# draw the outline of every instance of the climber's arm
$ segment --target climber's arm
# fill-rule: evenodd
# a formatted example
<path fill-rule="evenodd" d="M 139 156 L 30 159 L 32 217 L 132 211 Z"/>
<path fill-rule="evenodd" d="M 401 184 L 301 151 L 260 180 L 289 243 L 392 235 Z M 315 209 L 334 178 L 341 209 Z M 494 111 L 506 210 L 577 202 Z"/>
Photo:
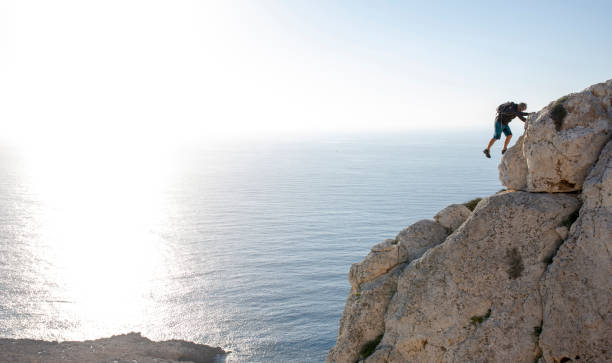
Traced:
<path fill-rule="evenodd" d="M 520 111 L 516 113 L 516 114 L 520 120 L 522 120 L 524 123 L 526 120 L 526 118 L 524 118 L 530 114 L 531 113 L 521 112 Z"/>

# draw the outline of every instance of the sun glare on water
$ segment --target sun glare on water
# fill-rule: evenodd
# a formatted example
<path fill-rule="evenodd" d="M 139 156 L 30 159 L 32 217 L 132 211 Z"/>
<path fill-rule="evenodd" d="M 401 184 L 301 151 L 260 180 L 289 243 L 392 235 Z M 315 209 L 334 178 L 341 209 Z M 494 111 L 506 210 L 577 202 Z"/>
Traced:
<path fill-rule="evenodd" d="M 37 234 L 31 246 L 31 254 L 37 262 L 38 275 L 43 277 L 50 293 L 44 308 L 54 310 L 44 313 L 52 316 L 58 314 L 82 325 L 71 329 L 70 334 L 79 339 L 97 337 L 107 325 L 110 332 L 120 326 L 134 326 L 144 321 L 150 313 L 152 297 L 164 288 L 164 259 L 169 258 L 158 227 L 169 207 L 162 195 L 162 190 L 167 187 L 169 170 L 168 159 L 154 153 L 124 149 L 114 146 L 108 149 L 85 148 L 78 151 L 64 149 L 30 153 L 25 159 L 24 166 L 27 177 L 28 193 L 39 210 L 32 229 Z"/>

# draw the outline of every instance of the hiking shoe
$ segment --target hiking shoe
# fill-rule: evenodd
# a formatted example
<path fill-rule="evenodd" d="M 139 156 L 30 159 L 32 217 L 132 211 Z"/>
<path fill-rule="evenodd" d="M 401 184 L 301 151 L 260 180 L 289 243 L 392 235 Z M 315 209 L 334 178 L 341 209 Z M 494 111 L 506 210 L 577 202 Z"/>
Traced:
<path fill-rule="evenodd" d="M 506 149 L 502 149 L 501 153 L 504 154 L 506 154 L 504 153 L 508 150 Z"/>
<path fill-rule="evenodd" d="M 488 149 L 484 149 L 483 152 L 487 158 L 491 158 L 490 153 Z"/>

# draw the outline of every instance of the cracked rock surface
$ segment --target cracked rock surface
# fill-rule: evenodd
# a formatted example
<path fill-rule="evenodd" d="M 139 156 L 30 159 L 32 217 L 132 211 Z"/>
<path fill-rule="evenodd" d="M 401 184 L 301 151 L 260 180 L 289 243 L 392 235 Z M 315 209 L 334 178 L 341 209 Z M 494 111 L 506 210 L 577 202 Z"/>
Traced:
<path fill-rule="evenodd" d="M 537 340 L 532 333 L 542 319 L 542 302 L 539 291 L 539 281 L 547 267 L 546 260 L 561 242 L 555 228 L 579 206 L 579 201 L 574 196 L 512 192 L 507 192 L 484 199 L 465 224 L 442 244 L 430 250 L 421 258 L 411 263 L 399 277 L 397 291 L 388 308 L 385 318 L 385 332 L 380 348 L 390 347 L 386 361 L 401 362 L 471 361 L 518 362 L 532 361 L 537 354 Z"/>

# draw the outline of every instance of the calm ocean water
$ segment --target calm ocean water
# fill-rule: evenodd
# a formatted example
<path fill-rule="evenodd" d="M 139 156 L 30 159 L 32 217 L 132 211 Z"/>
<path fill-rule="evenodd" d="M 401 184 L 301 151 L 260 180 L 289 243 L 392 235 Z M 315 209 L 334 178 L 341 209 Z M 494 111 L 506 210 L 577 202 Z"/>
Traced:
<path fill-rule="evenodd" d="M 408 134 L 323 137 L 307 141 L 236 145 L 187 151 L 159 161 L 143 155 L 133 159 L 119 157 L 114 164 L 103 154 L 89 158 L 67 157 L 27 158 L 0 148 L 0 337 L 81 340 L 137 331 L 152 339 L 184 339 L 230 349 L 229 362 L 321 362 L 335 342 L 339 321 L 349 289 L 347 275 L 350 264 L 362 260 L 373 244 L 396 235 L 401 229 L 420 219 L 428 218 L 447 205 L 498 192 L 497 165 L 501 145 L 496 145 L 493 160 L 486 160 L 480 152 L 490 136 L 488 132 L 468 134 Z"/>

